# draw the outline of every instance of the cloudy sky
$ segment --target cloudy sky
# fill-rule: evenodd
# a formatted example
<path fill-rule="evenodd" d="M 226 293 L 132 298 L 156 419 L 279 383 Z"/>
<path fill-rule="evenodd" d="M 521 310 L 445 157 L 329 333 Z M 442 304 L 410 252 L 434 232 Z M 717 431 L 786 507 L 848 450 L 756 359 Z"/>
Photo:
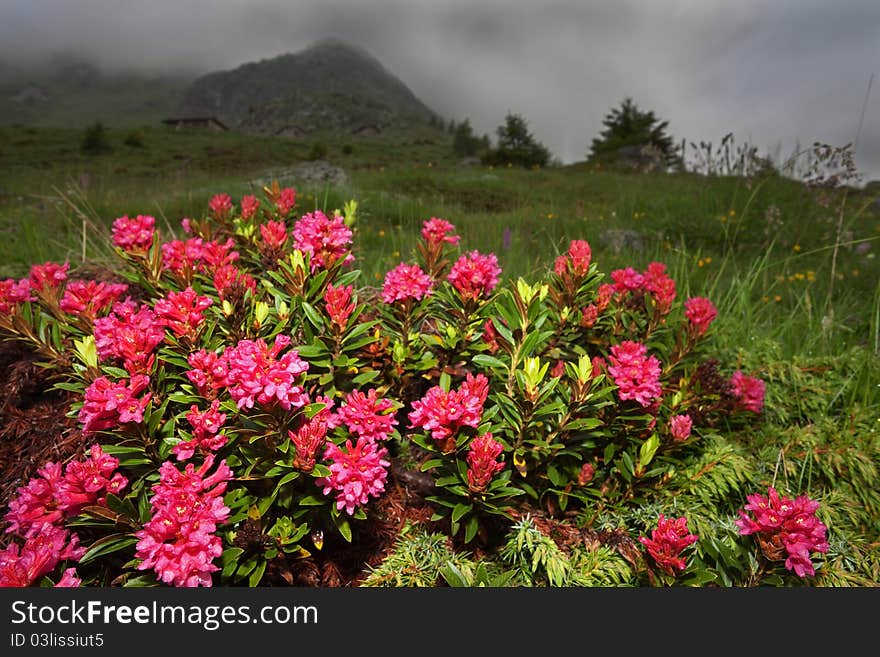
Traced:
<path fill-rule="evenodd" d="M 525 116 L 533 133 L 564 163 L 583 159 L 607 112 L 627 96 L 669 122 L 668 131 L 678 140 L 716 142 L 731 131 L 737 144 L 752 143 L 764 153 L 786 157 L 797 147 L 819 141 L 839 146 L 855 141 L 856 162 L 867 180 L 880 175 L 880 0 L 325 0 L 318 2 L 291 0 L 0 0 L 0 59 L 8 66 L 44 60 L 53 52 L 75 52 L 95 59 L 106 69 L 132 68 L 158 72 L 218 70 L 304 48 L 330 35 L 367 49 L 431 108 L 447 118 L 468 118 L 479 133 L 492 133 L 508 111 Z"/>

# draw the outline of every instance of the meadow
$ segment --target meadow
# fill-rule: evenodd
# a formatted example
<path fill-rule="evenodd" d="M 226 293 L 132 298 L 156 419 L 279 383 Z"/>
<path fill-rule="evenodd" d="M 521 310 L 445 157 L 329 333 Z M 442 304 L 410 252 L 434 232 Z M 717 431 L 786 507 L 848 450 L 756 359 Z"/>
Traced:
<path fill-rule="evenodd" d="M 340 210 L 356 200 L 353 253 L 364 289 L 380 289 L 385 273 L 416 255 L 422 223 L 435 216 L 451 221 L 466 248 L 497 255 L 502 281 L 530 280 L 567 250 L 572 239 L 590 242 L 593 260 L 604 273 L 629 266 L 641 271 L 654 261 L 664 263 L 681 299 L 695 296 L 711 298 L 719 312 L 706 350 L 731 367 L 761 375 L 767 389 L 763 415 L 756 426 L 721 429 L 676 494 L 681 509 L 722 509 L 731 516 L 750 488 L 770 485 L 819 500 L 831 544 L 809 585 L 873 586 L 880 582 L 880 481 L 878 473 L 880 406 L 880 205 L 876 191 L 819 180 L 807 185 L 766 169 L 748 176 L 609 170 L 585 163 L 532 170 L 464 163 L 452 153 L 451 136 L 435 128 L 367 137 L 320 135 L 302 139 L 172 130 L 158 127 L 108 129 L 109 152 L 92 156 L 81 152 L 82 129 L 0 126 L 0 278 L 24 278 L 34 263 L 69 262 L 71 272 L 116 265 L 109 231 L 115 218 L 149 213 L 167 236 L 183 237 L 180 219 L 202 217 L 215 194 L 258 194 L 267 179 L 296 189 L 299 212 Z M 371 566 L 361 585 L 472 585 L 496 573 L 507 573 L 504 582 L 526 584 L 632 585 L 636 579 L 623 562 L 598 563 L 542 543 L 519 522 L 497 558 L 486 554 L 482 571 L 475 555 L 452 555 L 440 535 L 409 526 L 382 562 Z M 725 562 L 733 552 L 730 520 L 712 524 L 707 511 L 698 532 L 711 538 L 699 553 L 700 566 L 688 582 L 694 585 L 802 584 L 784 573 L 756 575 Z M 292 166 L 320 159 L 344 170 L 346 180 L 338 185 L 290 177 Z M 640 523 L 653 505 L 589 519 L 597 528 Z"/>

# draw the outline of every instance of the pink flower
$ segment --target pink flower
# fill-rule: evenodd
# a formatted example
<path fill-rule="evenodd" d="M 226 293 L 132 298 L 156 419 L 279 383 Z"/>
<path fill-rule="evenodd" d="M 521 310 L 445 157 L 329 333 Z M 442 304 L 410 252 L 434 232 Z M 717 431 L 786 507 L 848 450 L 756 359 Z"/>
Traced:
<path fill-rule="evenodd" d="M 36 582 L 39 578 L 52 572 L 59 563 L 66 560 L 79 560 L 86 550 L 78 546 L 78 537 L 63 528 L 47 524 L 26 539 L 23 545 L 14 542 L 9 544 L 0 553 L 0 587 L 27 587 Z M 67 582 L 71 581 L 70 577 L 61 579 Z"/>
<path fill-rule="evenodd" d="M 202 349 L 191 354 L 187 359 L 189 364 L 193 369 L 186 372 L 186 376 L 195 386 L 200 395 L 213 399 L 216 395 L 217 391 L 229 385 L 229 378 L 228 365 L 225 358 L 213 352 Z"/>
<path fill-rule="evenodd" d="M 275 201 L 275 205 L 279 215 L 282 217 L 287 217 L 294 208 L 296 201 L 296 190 L 292 188 L 283 188 Z"/>
<path fill-rule="evenodd" d="M 717 309 L 709 299 L 701 297 L 693 297 L 685 300 L 685 315 L 689 322 L 694 336 L 699 337 L 705 333 L 717 315 Z"/>
<path fill-rule="evenodd" d="M 487 345 L 489 353 L 494 354 L 501 348 L 498 342 L 498 333 L 494 326 L 492 319 L 488 319 L 484 322 L 483 329 L 483 334 L 482 338 L 484 343 Z"/>
<path fill-rule="evenodd" d="M 812 552 L 827 553 L 826 526 L 814 515 L 820 504 L 803 495 L 793 499 L 782 496 L 771 486 L 767 497 L 757 494 L 747 495 L 748 504 L 740 512 L 740 519 L 735 521 L 741 535 L 756 534 L 764 554 L 771 560 L 781 560 L 786 554 L 785 567 L 800 577 L 816 574 L 810 558 Z M 749 510 L 754 514 L 754 518 L 749 515 Z"/>
<path fill-rule="evenodd" d="M 412 428 L 418 427 L 431 433 L 432 438 L 441 443 L 454 437 L 460 428 L 465 426 L 477 428 L 482 418 L 483 407 L 488 395 L 488 379 L 482 374 L 473 375 L 469 374 L 458 390 L 445 391 L 439 386 L 431 387 L 422 399 L 414 401 L 409 416 Z"/>
<path fill-rule="evenodd" d="M 165 338 L 165 329 L 163 321 L 146 305 L 139 306 L 130 300 L 114 304 L 112 312 L 108 316 L 96 319 L 94 323 L 94 334 L 97 351 L 101 361 L 117 359 L 122 361 L 125 368 L 130 374 L 148 374 L 154 361 L 153 352 Z"/>
<path fill-rule="evenodd" d="M 389 304 L 410 299 L 419 300 L 431 294 L 434 282 L 430 275 L 426 273 L 416 264 L 409 265 L 402 263 L 387 273 L 384 280 L 382 295 L 382 301 Z"/>
<path fill-rule="evenodd" d="M 207 474 L 214 464 L 214 455 L 207 455 L 200 469 L 196 470 L 194 464 L 188 462 L 183 473 L 166 460 L 160 467 L 160 482 L 152 486 L 151 519 L 135 535 L 139 540 L 136 545 L 136 558 L 141 559 L 138 570 L 153 569 L 164 583 L 179 587 L 212 586 L 211 573 L 220 569 L 212 561 L 222 554 L 222 541 L 216 534 L 217 527 L 228 520 L 230 509 L 223 504 L 223 494 L 233 473 L 222 460 L 213 474 Z"/>
<path fill-rule="evenodd" d="M 584 240 L 571 240 L 567 254 L 560 255 L 556 260 L 554 266 L 555 273 L 560 276 L 564 275 L 570 267 L 572 272 L 577 276 L 582 277 L 588 273 L 591 260 L 591 248 L 588 242 Z"/>
<path fill-rule="evenodd" d="M 123 216 L 115 219 L 112 226 L 112 240 L 114 245 L 129 253 L 143 253 L 148 252 L 153 243 L 155 231 L 155 218 L 147 215 L 138 215 L 134 218 Z"/>
<path fill-rule="evenodd" d="M 212 214 L 215 219 L 222 219 L 228 216 L 233 208 L 232 200 L 229 194 L 221 193 L 213 196 L 209 202 L 209 208 Z"/>
<path fill-rule="evenodd" d="M 669 432 L 675 442 L 683 442 L 690 436 L 692 428 L 692 420 L 690 416 L 686 414 L 679 415 L 671 416 L 669 423 Z"/>
<path fill-rule="evenodd" d="M 765 384 L 761 379 L 749 376 L 738 370 L 731 376 L 730 383 L 734 397 L 736 397 L 738 406 L 743 409 L 757 414 L 761 412 L 763 407 L 765 392 Z"/>
<path fill-rule="evenodd" d="M 64 571 L 61 579 L 54 585 L 54 588 L 76 588 L 81 586 L 82 582 L 80 578 L 77 575 L 75 568 L 69 568 Z"/>
<path fill-rule="evenodd" d="M 373 442 L 386 440 L 398 422 L 395 417 L 394 412 L 397 408 L 392 400 L 385 398 L 378 398 L 376 389 L 371 389 L 365 394 L 358 390 L 350 392 L 337 413 L 339 420 L 345 424 L 349 431 L 359 437 Z"/>
<path fill-rule="evenodd" d="M 583 308 L 579 326 L 586 328 L 590 328 L 594 326 L 598 319 L 599 312 L 597 306 L 592 303 Z"/>
<path fill-rule="evenodd" d="M 474 250 L 460 257 L 452 267 L 448 277 L 449 282 L 454 286 L 463 299 L 477 300 L 483 297 L 488 296 L 498 283 L 501 269 L 498 265 L 497 255 L 493 254 L 484 255 Z"/>
<path fill-rule="evenodd" d="M 614 291 L 618 293 L 631 292 L 641 289 L 644 283 L 644 276 L 631 267 L 623 269 L 618 269 L 611 272 L 611 277 L 614 282 Z"/>
<path fill-rule="evenodd" d="M 286 226 L 283 221 L 271 221 L 271 220 L 259 226 L 263 242 L 266 248 L 274 250 L 281 250 L 289 238 Z"/>
<path fill-rule="evenodd" d="M 195 338 L 197 334 L 197 329 L 204 321 L 204 311 L 214 303 L 209 297 L 198 295 L 193 288 L 189 287 L 180 292 L 169 292 L 167 296 L 156 301 L 154 305 L 154 310 L 159 322 L 168 328 L 178 337 L 189 336 Z"/>
<path fill-rule="evenodd" d="M 30 285 L 31 291 L 35 293 L 42 292 L 52 292 L 56 291 L 63 285 L 67 278 L 67 272 L 69 268 L 69 263 L 60 264 L 52 262 L 47 262 L 41 265 L 33 265 L 30 270 Z"/>
<path fill-rule="evenodd" d="M 638 538 L 660 569 L 670 575 L 675 575 L 676 571 L 683 572 L 686 568 L 686 561 L 680 556 L 683 550 L 698 540 L 698 535 L 688 533 L 686 517 L 667 519 L 660 513 L 657 528 L 652 533 L 651 538 L 643 537 Z"/>
<path fill-rule="evenodd" d="M 333 443 L 327 444 L 323 459 L 329 462 L 330 475 L 316 480 L 316 484 L 322 487 L 324 496 L 336 492 L 336 508 L 340 510 L 344 509 L 349 515 L 353 515 L 357 507 L 366 505 L 371 497 L 378 497 L 384 492 L 388 469 L 390 462 L 384 459 L 388 454 L 387 450 L 376 443 L 360 437 L 353 447 L 351 440 L 347 440 L 343 449 Z"/>
<path fill-rule="evenodd" d="M 472 441 L 466 458 L 468 465 L 467 475 L 468 487 L 471 492 L 478 493 L 484 491 L 494 476 L 504 467 L 504 463 L 496 460 L 503 450 L 503 445 L 499 442 L 494 440 L 491 432 L 475 437 Z"/>
<path fill-rule="evenodd" d="M 223 265 L 216 269 L 213 276 L 213 282 L 216 289 L 221 300 L 241 298 L 249 291 L 253 294 L 256 293 L 256 280 L 248 273 L 241 270 L 233 265 Z"/>
<path fill-rule="evenodd" d="M 584 486 L 588 484 L 593 480 L 595 472 L 595 467 L 592 463 L 587 462 L 583 463 L 579 472 L 577 481 L 579 486 Z"/>
<path fill-rule="evenodd" d="M 30 479 L 26 485 L 17 488 L 16 495 L 9 503 L 4 519 L 8 524 L 6 532 L 15 533 L 26 538 L 35 534 L 45 525 L 58 525 L 65 517 L 64 511 L 61 507 L 59 490 L 63 482 L 62 466 L 55 462 L 47 462 L 37 470 L 37 476 Z"/>
<path fill-rule="evenodd" d="M 259 200 L 253 195 L 246 195 L 241 198 L 240 204 L 241 212 L 241 217 L 248 221 L 251 217 L 255 216 L 260 206 Z"/>
<path fill-rule="evenodd" d="M 67 517 L 77 515 L 86 505 L 104 505 L 107 493 L 118 495 L 128 483 L 128 479 L 116 471 L 120 461 L 114 457 L 104 453 L 99 445 L 93 444 L 83 461 L 71 461 L 66 467 L 63 482 L 55 489 L 59 508 L 63 510 Z"/>
<path fill-rule="evenodd" d="M 288 431 L 288 435 L 295 450 L 294 467 L 305 473 L 312 472 L 316 463 L 316 456 L 319 449 L 327 443 L 326 437 L 329 426 L 325 418 L 318 415 L 305 422 L 297 431 Z"/>
<path fill-rule="evenodd" d="M 179 461 L 187 460 L 192 457 L 197 450 L 204 454 L 208 454 L 217 450 L 224 446 L 227 441 L 227 437 L 219 433 L 227 418 L 226 414 L 219 412 L 219 400 L 214 398 L 209 409 L 201 412 L 197 405 L 193 404 L 185 417 L 193 429 L 191 439 L 187 441 L 181 441 L 172 447 L 172 452 Z"/>
<path fill-rule="evenodd" d="M 308 254 L 310 259 L 310 268 L 312 272 L 322 268 L 326 269 L 341 260 L 346 264 L 352 262 L 354 258 L 350 251 L 352 240 L 352 231 L 345 225 L 343 216 L 327 217 L 322 211 L 317 211 L 304 215 L 293 226 L 294 248 Z"/>
<path fill-rule="evenodd" d="M 656 357 L 647 355 L 647 348 L 638 342 L 630 341 L 626 341 L 611 347 L 609 359 L 611 363 L 608 370 L 618 388 L 618 394 L 621 401 L 628 400 L 634 400 L 644 407 L 651 406 L 652 402 L 661 396 L 661 387 L 659 381 L 661 370 L 660 362 Z"/>
<path fill-rule="evenodd" d="M 676 285 L 674 280 L 666 274 L 666 267 L 663 263 L 655 262 L 651 262 L 643 275 L 643 279 L 644 289 L 652 295 L 655 301 L 657 311 L 662 315 L 668 314 L 676 297 Z"/>
<path fill-rule="evenodd" d="M 30 293 L 30 283 L 29 279 L 22 279 L 18 281 L 11 279 L 0 280 L 0 313 L 11 313 L 16 306 L 20 303 L 33 300 Z"/>
<path fill-rule="evenodd" d="M 328 284 L 324 294 L 324 299 L 326 306 L 326 311 L 331 321 L 340 331 L 344 331 L 355 306 L 351 299 L 353 291 L 353 286 L 345 286 L 335 287 L 331 284 Z"/>
<path fill-rule="evenodd" d="M 262 340 L 242 340 L 234 347 L 226 349 L 225 358 L 228 368 L 229 391 L 239 408 L 253 408 L 255 402 L 263 406 L 269 406 L 276 403 L 284 409 L 299 408 L 308 403 L 308 397 L 302 386 L 302 380 L 297 378 L 308 370 L 309 364 L 299 358 L 297 350 L 292 350 L 280 356 L 280 352 L 290 344 L 290 336 L 277 335 L 271 348 Z"/>
<path fill-rule="evenodd" d="M 615 285 L 605 283 L 599 286 L 595 304 L 597 308 L 597 313 L 600 314 L 607 308 L 615 292 Z"/>
<path fill-rule="evenodd" d="M 64 312 L 93 321 L 100 314 L 115 303 L 129 289 L 127 284 L 114 284 L 92 280 L 72 280 L 67 285 L 63 296 L 60 302 L 60 307 Z"/>
<path fill-rule="evenodd" d="M 186 278 L 195 273 L 207 271 L 212 272 L 239 259 L 239 253 L 233 249 L 234 241 L 230 238 L 223 242 L 211 241 L 207 242 L 197 236 L 184 241 L 176 240 L 161 244 L 163 268 L 170 271 L 176 276 Z"/>
<path fill-rule="evenodd" d="M 427 243 L 435 245 L 445 243 L 453 245 L 457 245 L 460 240 L 460 236 L 456 235 L 454 225 L 444 219 L 434 217 L 424 222 L 421 232 L 422 237 Z"/>
<path fill-rule="evenodd" d="M 140 398 L 136 397 L 146 389 L 150 379 L 144 375 L 133 375 L 129 381 L 112 382 L 105 376 L 99 377 L 85 390 L 85 401 L 78 415 L 79 421 L 83 423 L 83 433 L 88 434 L 103 430 L 114 428 L 122 424 L 143 422 L 143 414 L 151 397 L 150 391 Z"/>

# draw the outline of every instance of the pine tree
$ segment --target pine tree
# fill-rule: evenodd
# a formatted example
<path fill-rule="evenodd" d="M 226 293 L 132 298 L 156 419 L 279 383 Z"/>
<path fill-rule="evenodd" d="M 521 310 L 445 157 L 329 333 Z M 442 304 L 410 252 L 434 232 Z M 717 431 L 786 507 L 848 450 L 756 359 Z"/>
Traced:
<path fill-rule="evenodd" d="M 497 147 L 488 152 L 484 158 L 484 162 L 495 165 L 509 164 L 529 168 L 546 166 L 550 158 L 550 152 L 544 145 L 537 141 L 529 131 L 527 122 L 522 116 L 508 112 L 505 119 L 505 123 L 499 126 L 496 131 L 498 139 Z"/>
<path fill-rule="evenodd" d="M 625 98 L 620 106 L 613 109 L 603 120 L 604 129 L 597 138 L 593 138 L 588 159 L 592 161 L 614 158 L 623 147 L 651 147 L 660 153 L 666 164 L 670 166 L 676 165 L 680 160 L 672 137 L 667 134 L 668 121 L 660 121 L 653 111 L 643 111 L 629 98 Z"/>

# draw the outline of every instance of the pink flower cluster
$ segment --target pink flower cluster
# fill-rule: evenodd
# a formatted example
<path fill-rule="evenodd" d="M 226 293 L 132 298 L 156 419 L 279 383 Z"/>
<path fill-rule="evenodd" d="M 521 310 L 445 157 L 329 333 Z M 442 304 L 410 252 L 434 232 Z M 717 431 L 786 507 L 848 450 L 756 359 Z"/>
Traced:
<path fill-rule="evenodd" d="M 454 225 L 444 219 L 434 217 L 424 222 L 421 232 L 422 237 L 428 244 L 435 245 L 444 244 L 457 245 L 460 240 L 460 236 L 456 235 Z"/>
<path fill-rule="evenodd" d="M 270 250 L 281 250 L 289 237 L 286 225 L 283 221 L 277 221 L 271 220 L 259 226 L 261 236 L 264 247 Z"/>
<path fill-rule="evenodd" d="M 218 450 L 226 444 L 228 437 L 219 433 L 227 418 L 226 414 L 219 412 L 219 400 L 214 399 L 209 409 L 201 412 L 197 405 L 192 405 L 186 417 L 192 428 L 192 438 L 187 441 L 181 441 L 172 447 L 172 452 L 179 461 L 186 460 L 192 457 L 197 450 L 206 455 Z"/>
<path fill-rule="evenodd" d="M 335 287 L 331 284 L 328 284 L 324 294 L 324 299 L 326 306 L 326 312 L 332 323 L 340 331 L 344 331 L 350 317 L 353 312 L 355 307 L 352 301 L 353 285 Z"/>
<path fill-rule="evenodd" d="M 248 273 L 231 264 L 226 264 L 216 268 L 213 277 L 213 282 L 216 289 L 221 300 L 225 300 L 244 296 L 248 290 L 252 293 L 256 293 L 256 280 Z"/>
<path fill-rule="evenodd" d="M 375 389 L 369 389 L 366 394 L 358 390 L 348 393 L 344 401 L 336 415 L 352 434 L 371 442 L 387 440 L 390 434 L 398 423 L 394 413 L 396 409 L 394 402 L 386 398 L 379 398 Z"/>
<path fill-rule="evenodd" d="M 378 497 L 384 492 L 388 469 L 390 463 L 386 458 L 389 452 L 377 443 L 364 438 L 359 438 L 354 446 L 351 440 L 347 440 L 343 448 L 331 442 L 327 445 L 323 457 L 329 464 L 330 475 L 316 480 L 316 484 L 322 487 L 324 496 L 336 492 L 336 508 L 340 510 L 344 509 L 349 515 L 353 515 L 358 507 L 366 505 L 371 497 Z"/>
<path fill-rule="evenodd" d="M 107 316 L 94 321 L 94 334 L 97 351 L 101 360 L 117 359 L 122 361 L 125 368 L 130 374 L 148 374 L 154 362 L 153 352 L 165 338 L 165 324 L 146 304 L 139 306 L 130 299 L 114 304 L 112 312 Z"/>
<path fill-rule="evenodd" d="M 689 437 L 692 430 L 692 418 L 686 414 L 679 414 L 671 417 L 669 421 L 669 432 L 674 442 L 685 442 Z"/>
<path fill-rule="evenodd" d="M 383 285 L 382 296 L 382 301 L 389 304 L 410 299 L 419 300 L 431 294 L 433 289 L 434 281 L 432 277 L 426 273 L 416 264 L 401 263 L 386 274 Z"/>
<path fill-rule="evenodd" d="M 496 460 L 503 450 L 503 445 L 494 439 L 491 433 L 486 433 L 474 438 L 470 444 L 466 459 L 468 464 L 467 477 L 469 490 L 476 493 L 484 491 L 494 476 L 504 467 L 504 463 Z"/>
<path fill-rule="evenodd" d="M 304 423 L 295 431 L 288 431 L 288 436 L 295 449 L 294 466 L 303 472 L 310 472 L 314 469 L 318 450 L 326 444 L 329 426 L 326 415 L 318 414 Z"/>
<path fill-rule="evenodd" d="M 188 336 L 192 338 L 197 337 L 197 329 L 204 321 L 204 311 L 213 304 L 210 297 L 198 295 L 192 287 L 188 287 L 180 292 L 169 292 L 167 296 L 156 301 L 154 305 L 154 311 L 160 323 L 169 329 L 178 337 Z"/>
<path fill-rule="evenodd" d="M 122 295 L 128 290 L 128 285 L 123 283 L 115 284 L 92 280 L 71 280 L 67 285 L 63 296 L 59 304 L 62 311 L 92 321 L 100 314 L 117 302 Z"/>
<path fill-rule="evenodd" d="M 112 227 L 112 238 L 113 244 L 126 252 L 133 253 L 145 253 L 152 247 L 155 231 L 155 218 L 147 215 L 138 215 L 132 219 L 124 215 L 114 220 Z"/>
<path fill-rule="evenodd" d="M 345 263 L 350 263 L 355 259 L 350 250 L 352 240 L 352 231 L 345 225 L 343 216 L 327 217 L 322 211 L 317 211 L 303 215 L 293 226 L 294 248 L 308 254 L 310 259 L 310 268 L 312 272 L 322 268 L 326 269 L 341 260 Z"/>
<path fill-rule="evenodd" d="M 276 209 L 281 217 L 286 217 L 294 209 L 296 202 L 296 189 L 287 187 L 282 189 L 274 201 Z"/>
<path fill-rule="evenodd" d="M 59 525 L 64 519 L 77 515 L 86 505 L 103 504 L 106 493 L 118 494 L 129 482 L 122 474 L 115 472 L 119 464 L 118 459 L 104 453 L 100 446 L 95 443 L 87 454 L 85 460 L 69 462 L 63 472 L 60 463 L 47 462 L 27 484 L 17 489 L 15 498 L 10 501 L 4 519 L 8 524 L 6 530 L 26 538 L 36 536 L 48 525 Z"/>
<path fill-rule="evenodd" d="M 683 572 L 686 568 L 686 561 L 680 556 L 683 550 L 698 540 L 698 535 L 688 533 L 686 517 L 674 518 L 666 518 L 660 513 L 657 528 L 652 533 L 651 538 L 643 537 L 638 538 L 660 569 L 670 575 L 675 575 L 676 571 Z"/>
<path fill-rule="evenodd" d="M 229 265 L 239 259 L 239 253 L 233 249 L 235 244 L 231 237 L 224 242 L 214 241 L 206 241 L 199 237 L 193 237 L 185 241 L 175 240 L 161 244 L 163 268 L 184 279 L 196 272 L 213 272 L 223 266 Z"/>
<path fill-rule="evenodd" d="M 83 423 L 83 433 L 88 434 L 117 427 L 122 424 L 143 422 L 143 415 L 151 396 L 150 392 L 138 397 L 149 385 L 149 377 L 141 374 L 131 375 L 130 381 L 122 380 L 114 383 L 104 375 L 93 381 L 85 391 L 85 401 L 78 415 L 79 421 Z"/>
<path fill-rule="evenodd" d="M 591 260 L 591 248 L 588 242 L 584 240 L 571 240 L 568 252 L 557 257 L 554 264 L 554 271 L 559 276 L 564 276 L 570 271 L 578 277 L 583 277 L 588 273 Z"/>
<path fill-rule="evenodd" d="M 11 313 L 18 304 L 32 300 L 29 279 L 21 279 L 17 281 L 11 278 L 0 281 L 0 313 L 6 314 Z"/>
<path fill-rule="evenodd" d="M 489 386 L 487 378 L 482 374 L 473 375 L 469 373 L 459 389 L 446 392 L 439 385 L 431 388 L 422 399 L 413 402 L 409 418 L 412 428 L 418 427 L 431 433 L 432 438 L 439 442 L 447 441 L 455 436 L 459 429 L 466 426 L 474 428 L 478 427 L 482 417 L 483 407 L 488 395 Z"/>
<path fill-rule="evenodd" d="M 308 403 L 308 396 L 297 378 L 308 370 L 309 364 L 299 358 L 297 350 L 293 350 L 281 355 L 281 351 L 287 348 L 291 341 L 290 336 L 278 335 L 270 348 L 264 340 L 242 340 L 224 352 L 224 357 L 228 370 L 228 381 L 229 391 L 239 408 L 253 408 L 255 402 L 267 407 L 276 403 L 286 410 L 302 407 Z"/>
<path fill-rule="evenodd" d="M 209 202 L 209 209 L 214 218 L 221 220 L 227 217 L 233 209 L 233 203 L 230 195 L 225 193 L 221 193 L 213 196 Z"/>
<path fill-rule="evenodd" d="M 241 216 L 243 219 L 247 220 L 256 215 L 257 212 L 260 206 L 260 202 L 255 195 L 246 195 L 241 198 L 240 204 Z"/>
<path fill-rule="evenodd" d="M 199 394 L 209 399 L 214 399 L 218 391 L 229 386 L 229 370 L 225 356 L 202 349 L 191 354 L 187 360 L 189 364 L 193 369 L 185 372 L 186 376 L 196 387 Z"/>
<path fill-rule="evenodd" d="M 812 552 L 826 553 L 829 547 L 826 538 L 826 526 L 814 515 L 820 504 L 804 495 L 793 499 L 782 496 L 771 486 L 768 490 L 768 496 L 753 494 L 747 496 L 748 503 L 740 513 L 740 518 L 735 521 L 742 535 L 756 534 L 766 556 L 771 559 L 781 559 L 782 554 L 788 554 L 785 563 L 786 568 L 800 577 L 815 575 L 815 570 L 810 558 Z M 754 518 L 749 516 L 748 511 L 754 513 Z"/>
<path fill-rule="evenodd" d="M 136 545 L 136 558 L 141 559 L 138 570 L 153 569 L 164 583 L 180 587 L 212 586 L 211 573 L 220 569 L 212 561 L 222 554 L 222 541 L 216 534 L 217 527 L 227 520 L 230 510 L 223 502 L 223 496 L 232 473 L 223 460 L 212 475 L 207 474 L 213 465 L 214 457 L 209 454 L 197 471 L 193 463 L 188 463 L 182 473 L 167 460 L 160 467 L 160 482 L 152 486 L 151 519 L 135 535 L 139 540 Z"/>
<path fill-rule="evenodd" d="M 711 324 L 717 315 L 717 310 L 713 303 L 707 298 L 701 297 L 693 297 L 685 300 L 685 316 L 689 322 L 690 330 L 695 337 L 700 337 L 705 334 Z"/>
<path fill-rule="evenodd" d="M 498 284 L 501 271 L 496 254 L 480 254 L 476 249 L 458 258 L 452 267 L 447 279 L 455 288 L 463 299 L 475 301 L 489 295 Z"/>
<path fill-rule="evenodd" d="M 765 393 L 765 382 L 758 378 L 749 376 L 738 370 L 732 375 L 730 381 L 731 389 L 734 396 L 737 400 L 737 405 L 743 409 L 757 414 L 762 412 Z"/>
<path fill-rule="evenodd" d="M 633 341 L 625 341 L 611 347 L 609 358 L 611 363 L 607 369 L 619 389 L 618 394 L 621 401 L 628 400 L 634 400 L 644 407 L 649 407 L 661 394 L 660 378 L 661 368 L 659 360 L 654 356 L 647 356 L 647 347 L 640 343 Z"/>
<path fill-rule="evenodd" d="M 0 587 L 27 587 L 35 583 L 39 578 L 52 572 L 60 562 L 67 560 L 79 560 L 86 550 L 78 545 L 78 536 L 61 527 L 46 524 L 26 540 L 22 546 L 15 542 L 11 542 L 0 553 Z M 67 568 L 55 587 L 78 587 L 81 583 L 74 568 Z"/>
<path fill-rule="evenodd" d="M 613 283 L 611 290 L 619 297 L 631 293 L 642 292 L 650 294 L 653 298 L 659 315 L 666 315 L 670 310 L 677 293 L 675 282 L 666 272 L 666 267 L 663 263 L 651 262 L 642 274 L 631 267 L 615 270 L 610 273 Z"/>
<path fill-rule="evenodd" d="M 33 265 L 30 270 L 30 274 L 29 279 L 31 292 L 36 293 L 44 292 L 49 293 L 55 292 L 61 288 L 67 279 L 67 272 L 69 269 L 69 263 L 60 264 L 52 262 L 48 262 L 38 265 Z"/>

